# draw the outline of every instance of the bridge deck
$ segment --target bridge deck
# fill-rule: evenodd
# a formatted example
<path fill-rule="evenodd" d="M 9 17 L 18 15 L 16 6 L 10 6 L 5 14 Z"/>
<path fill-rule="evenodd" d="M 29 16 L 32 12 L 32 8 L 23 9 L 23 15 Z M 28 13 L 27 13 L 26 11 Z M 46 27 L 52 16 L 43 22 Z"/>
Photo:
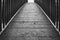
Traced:
<path fill-rule="evenodd" d="M 18 13 L 10 23 L 8 26 L 0 36 L 0 40 L 60 40 L 60 38 L 58 37 L 60 37 L 58 33 L 55 29 L 51 23 L 47 18 L 44 13 L 38 6 L 37 4 L 33 3 L 26 3 L 24 6 Z"/>

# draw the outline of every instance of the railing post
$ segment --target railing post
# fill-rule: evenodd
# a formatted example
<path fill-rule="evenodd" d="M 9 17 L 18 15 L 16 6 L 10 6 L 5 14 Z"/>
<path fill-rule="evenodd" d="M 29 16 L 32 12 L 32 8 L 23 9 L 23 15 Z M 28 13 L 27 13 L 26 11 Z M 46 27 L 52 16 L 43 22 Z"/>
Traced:
<path fill-rule="evenodd" d="M 2 28 L 1 32 L 3 29 L 3 12 L 2 14 L 3 10 L 3 1 L 5 0 L 1 0 L 1 19 L 0 17 L 1 25 L 1 30 Z"/>
<path fill-rule="evenodd" d="M 52 1 L 50 0 L 50 15 L 49 15 L 51 19 L 51 5 Z"/>
<path fill-rule="evenodd" d="M 56 10 L 56 19 L 55 24 L 57 29 L 59 29 L 59 25 L 57 24 L 59 24 L 58 20 L 59 21 L 58 11 L 59 7 L 58 9 L 59 5 L 59 0 L 55 0 Z"/>

